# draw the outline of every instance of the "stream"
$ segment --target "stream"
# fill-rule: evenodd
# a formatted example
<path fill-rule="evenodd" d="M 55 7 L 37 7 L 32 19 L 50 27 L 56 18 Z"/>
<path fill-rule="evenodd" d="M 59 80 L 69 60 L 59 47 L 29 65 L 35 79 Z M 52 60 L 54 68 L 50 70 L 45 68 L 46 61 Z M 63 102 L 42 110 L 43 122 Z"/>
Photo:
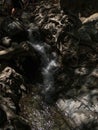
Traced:
<path fill-rule="evenodd" d="M 3 45 L 2 38 L 11 37 L 13 42 L 11 44 L 12 46 L 5 47 L 4 53 L 5 51 L 7 55 L 9 53 L 7 51 L 16 43 L 17 46 L 21 44 L 21 42 L 26 43 L 23 45 L 27 45 L 26 52 L 27 58 L 24 53 L 16 55 L 14 51 L 11 56 L 11 59 L 4 54 L 5 61 L 0 60 L 1 62 L 2 71 L 0 73 L 0 89 L 1 95 L 0 100 L 3 105 L 16 115 L 10 115 L 8 109 L 3 109 L 8 113 L 7 117 L 9 122 L 12 120 L 12 126 L 15 127 L 15 130 L 25 130 L 20 127 L 20 122 L 18 123 L 19 125 L 13 125 L 13 121 L 12 117 L 16 116 L 17 118 L 18 115 L 25 120 L 32 130 L 94 130 L 98 130 L 98 25 L 98 13 L 94 14 L 89 17 L 85 18 L 84 23 L 82 20 L 80 25 L 78 26 L 80 19 L 73 16 L 68 17 L 61 9 L 53 5 L 53 3 L 48 5 L 48 0 L 45 5 L 41 3 L 37 5 L 37 9 L 33 12 L 24 12 L 23 17 L 20 19 L 5 18 L 5 23 L 1 24 L 2 33 L 0 33 L 1 41 L 1 48 Z M 12 111 L 17 107 L 13 104 L 16 100 L 21 110 L 17 114 Z M 30 73 L 31 79 L 25 73 L 26 71 Z M 4 130 L 13 130 L 10 128 L 4 128 Z M 2 23 L 3 17 L 0 18 L 0 23 Z M 43 30 L 45 30 L 47 34 L 45 36 Z M 57 95 L 58 97 L 56 100 L 54 99 Z M 27 65 L 26 59 L 29 60 Z M 47 39 L 43 40 L 43 36 Z M 28 79 L 32 82 L 27 82 Z M 19 39 L 23 36 L 23 39 Z M 10 30 L 6 29 L 9 27 Z M 31 59 L 28 58 L 30 55 Z M 16 26 L 14 27 L 12 23 Z M 32 72 L 34 74 L 32 77 Z M 13 102 L 13 97 L 15 97 Z M 23 69 L 23 65 L 25 66 Z M 11 95 L 9 98 L 9 94 Z M 9 120 L 10 116 L 11 120 Z M 31 60 L 34 62 L 29 61 Z"/>
<path fill-rule="evenodd" d="M 54 93 L 55 93 L 54 80 L 54 75 L 56 71 L 58 68 L 57 54 L 54 52 L 52 52 L 52 50 L 51 46 L 40 40 L 40 36 L 38 28 L 37 29 L 35 25 L 35 28 L 33 25 L 32 27 L 28 29 L 29 37 L 29 42 L 31 45 L 40 56 L 41 58 L 41 72 L 43 79 L 43 84 L 41 86 L 43 87 L 42 94 L 45 95 L 45 101 L 48 103 L 52 101 L 53 100 L 51 100 Z"/>

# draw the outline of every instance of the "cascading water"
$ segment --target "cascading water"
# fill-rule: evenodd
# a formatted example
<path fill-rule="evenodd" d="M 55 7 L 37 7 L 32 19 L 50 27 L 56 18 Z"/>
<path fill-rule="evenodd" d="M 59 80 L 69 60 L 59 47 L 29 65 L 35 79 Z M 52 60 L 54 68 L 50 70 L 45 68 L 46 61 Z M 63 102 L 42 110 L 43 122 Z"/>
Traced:
<path fill-rule="evenodd" d="M 56 71 L 58 67 L 57 60 L 57 56 L 55 52 L 51 52 L 51 47 L 47 44 L 46 43 L 41 41 L 39 37 L 40 35 L 38 31 L 39 30 L 32 28 L 34 29 L 28 29 L 29 37 L 29 41 L 31 45 L 41 57 L 42 70 L 41 73 L 42 71 L 43 81 L 43 93 L 45 97 L 45 99 L 47 102 L 51 102 L 49 101 L 51 97 L 54 93 L 55 92 L 54 81 L 54 77 L 55 69 Z M 35 35 L 36 33 L 37 37 Z"/>

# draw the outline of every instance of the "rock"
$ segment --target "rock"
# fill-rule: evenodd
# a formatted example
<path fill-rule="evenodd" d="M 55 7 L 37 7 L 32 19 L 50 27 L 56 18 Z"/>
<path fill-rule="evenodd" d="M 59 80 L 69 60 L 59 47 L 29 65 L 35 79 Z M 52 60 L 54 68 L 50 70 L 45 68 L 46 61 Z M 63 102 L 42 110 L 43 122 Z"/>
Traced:
<path fill-rule="evenodd" d="M 22 91 L 25 92 L 26 90 L 25 86 L 23 86 L 23 79 L 21 75 L 17 73 L 16 72 L 15 70 L 9 67 L 6 67 L 0 74 L 0 101 L 1 105 L 0 110 L 0 127 L 4 127 L 5 130 L 11 129 L 12 130 L 31 130 L 30 127 L 27 122 L 16 115 L 19 114 L 20 110 L 19 102 L 21 97 L 22 97 Z M 25 91 L 24 89 L 25 87 Z"/>
<path fill-rule="evenodd" d="M 86 24 L 96 22 L 98 21 L 98 13 L 95 13 L 86 18 L 83 22 L 83 24 Z"/>
<path fill-rule="evenodd" d="M 11 67 L 6 67 L 2 72 L 0 75 L 0 85 L 1 85 L 0 87 L 1 91 L 0 93 L 1 95 L 6 97 L 6 98 L 10 99 L 10 103 L 12 104 L 10 107 L 11 109 L 17 113 L 19 110 L 19 101 L 21 97 L 22 93 L 20 85 L 21 86 L 23 82 L 22 76 L 21 78 L 21 74 L 20 76 L 19 74 L 15 72 L 16 71 L 10 68 Z M 16 83 L 17 81 L 17 85 Z"/>
<path fill-rule="evenodd" d="M 88 2 L 86 1 L 85 3 L 85 0 L 80 0 L 82 1 L 78 0 L 70 0 L 72 1 L 68 0 L 60 0 L 60 5 L 61 9 L 63 9 L 67 11 L 69 10 L 73 10 L 73 12 L 76 8 L 78 10 L 84 7 L 82 6 Z"/>
<path fill-rule="evenodd" d="M 79 35 L 81 40 L 88 41 L 89 42 L 93 41 L 94 42 L 98 42 L 98 13 L 96 13 L 92 15 L 84 20 L 83 23 L 82 27 L 78 30 Z"/>
<path fill-rule="evenodd" d="M 7 116 L 5 111 L 0 107 L 0 128 L 4 126 L 7 122 Z"/>
<path fill-rule="evenodd" d="M 1 40 L 1 44 L 6 47 L 10 47 L 11 45 L 11 40 L 12 42 L 11 38 L 7 37 L 3 37 Z"/>
<path fill-rule="evenodd" d="M 81 26 L 81 22 L 80 20 L 77 16 L 71 15 L 70 16 L 65 14 L 64 13 L 64 12 L 59 9 L 58 6 L 52 4 L 51 6 L 49 3 L 48 7 L 46 2 L 46 4 L 40 3 L 41 6 L 37 6 L 39 7 L 34 11 L 34 22 L 39 26 L 41 31 L 43 32 L 41 36 L 42 36 L 46 43 L 48 43 L 52 45 L 54 49 L 54 46 L 62 42 L 63 42 L 63 38 L 67 35 L 67 33 L 71 31 L 71 34 L 74 29 L 78 30 L 77 29 Z M 45 11 L 47 13 L 44 13 Z M 44 9 L 44 12 L 43 11 Z"/>
<path fill-rule="evenodd" d="M 65 12 L 69 12 L 77 14 L 81 13 L 81 14 L 85 16 L 88 15 L 92 14 L 94 11 L 98 11 L 98 7 L 97 9 L 98 5 L 98 4 L 97 0 L 92 0 L 94 1 L 90 0 L 87 1 L 83 0 L 60 0 L 60 5 L 61 9 L 65 11 Z"/>
<path fill-rule="evenodd" d="M 11 17 L 7 17 L 2 21 L 1 26 L 1 31 L 2 31 L 4 36 L 8 36 L 12 38 L 14 41 L 18 41 L 18 42 L 26 40 L 27 36 L 27 31 L 26 33 L 25 27 L 22 22 L 21 22 L 17 19 L 15 19 Z"/>
<path fill-rule="evenodd" d="M 31 130 L 30 126 L 29 126 L 27 122 L 26 124 L 26 121 L 18 117 L 14 118 L 12 118 L 11 121 L 12 125 L 14 126 L 15 130 Z"/>

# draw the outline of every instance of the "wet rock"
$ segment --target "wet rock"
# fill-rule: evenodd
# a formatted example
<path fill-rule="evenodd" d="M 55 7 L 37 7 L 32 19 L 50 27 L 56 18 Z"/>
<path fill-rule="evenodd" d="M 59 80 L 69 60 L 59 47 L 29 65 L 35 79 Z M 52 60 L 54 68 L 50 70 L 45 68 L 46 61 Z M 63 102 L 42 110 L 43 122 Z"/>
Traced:
<path fill-rule="evenodd" d="M 22 93 L 27 91 L 27 90 L 23 84 L 23 79 L 21 75 L 15 72 L 15 70 L 9 67 L 6 67 L 0 74 L 0 100 L 1 104 L 0 111 L 0 117 L 1 121 L 0 122 L 0 127 L 1 127 L 7 130 L 9 129 L 12 130 L 21 130 L 26 129 L 30 130 L 30 126 L 25 121 L 20 118 L 18 118 L 17 114 L 19 114 L 20 110 L 19 102 L 21 97 L 22 97 Z"/>
<path fill-rule="evenodd" d="M 91 67 L 86 65 L 85 70 L 81 67 L 82 71 L 84 70 L 85 73 L 75 73 L 74 76 L 75 76 L 73 80 L 71 77 L 70 83 L 71 87 L 68 91 L 68 88 L 63 96 L 63 100 L 62 98 L 57 101 L 57 105 L 61 112 L 62 111 L 64 116 L 65 114 L 67 119 L 70 122 L 72 127 L 77 130 L 91 129 L 93 128 L 95 130 L 97 129 L 97 124 L 98 124 L 97 120 L 98 112 L 98 105 L 97 101 L 98 95 L 98 87 L 97 89 L 98 81 L 97 82 L 98 78 L 97 72 L 98 74 L 98 69 L 97 64 L 95 68 L 95 66 L 91 66 Z M 73 86 L 73 90 L 72 88 Z M 95 113 L 97 114 L 94 114 Z"/>
<path fill-rule="evenodd" d="M 54 130 L 63 129 L 61 130 L 67 129 L 65 130 L 70 130 L 67 124 L 63 119 L 61 114 L 58 112 L 56 108 L 51 106 L 51 107 L 44 102 L 43 101 L 41 97 L 41 95 L 40 97 L 38 93 L 39 89 L 36 87 L 37 88 L 33 87 L 32 86 L 33 90 L 32 95 L 28 94 L 30 95 L 26 96 L 21 100 L 22 111 L 21 115 L 22 114 L 24 118 L 25 116 L 27 120 L 29 120 L 30 125 L 31 123 L 31 127 L 33 130 L 37 130 L 35 129 L 39 130 L 41 129 L 46 130 L 50 129 Z M 25 111 L 26 110 L 28 111 Z"/>
<path fill-rule="evenodd" d="M 98 21 L 98 13 L 95 13 L 86 18 L 83 22 L 83 24 L 87 24 L 94 23 Z"/>
<path fill-rule="evenodd" d="M 0 128 L 2 128 L 7 122 L 7 116 L 5 111 L 0 107 Z"/>
<path fill-rule="evenodd" d="M 4 36 L 8 36 L 12 38 L 14 41 L 18 41 L 18 42 L 26 40 L 27 36 L 27 31 L 26 33 L 25 27 L 22 22 L 21 22 L 17 19 L 15 19 L 11 17 L 7 17 L 2 21 L 1 26 L 1 31 L 2 31 Z"/>
<path fill-rule="evenodd" d="M 93 41 L 94 42 L 98 42 L 98 13 L 96 13 L 92 15 L 84 20 L 83 23 L 82 27 L 80 28 L 78 32 L 80 37 L 80 39 L 85 41 L 92 42 Z"/>
<path fill-rule="evenodd" d="M 30 83 L 36 82 L 37 79 L 38 83 L 41 79 L 42 81 L 41 74 L 41 70 L 40 72 L 41 64 L 40 58 L 37 54 L 36 56 L 36 52 L 33 57 L 29 56 L 27 56 L 23 57 L 23 56 L 19 58 L 17 62 L 19 63 L 19 66 L 16 66 L 20 74 L 22 74 L 27 80 L 27 82 L 32 82 Z M 20 66 L 21 64 L 21 68 Z"/>
<path fill-rule="evenodd" d="M 77 14 L 81 13 L 83 16 L 87 16 L 92 14 L 93 12 L 98 11 L 97 5 L 98 7 L 97 2 L 97 0 L 92 0 L 94 1 L 90 0 L 87 1 L 83 0 L 79 1 L 81 0 L 60 0 L 60 5 L 61 9 L 65 11 L 66 12 Z"/>
<path fill-rule="evenodd" d="M 12 42 L 11 38 L 7 37 L 3 37 L 1 40 L 1 44 L 6 47 L 10 47 L 11 45 L 11 40 Z"/>
<path fill-rule="evenodd" d="M 54 49 L 55 45 L 62 43 L 60 42 L 63 42 L 63 38 L 67 35 L 67 33 L 71 31 L 71 34 L 75 28 L 76 30 L 81 26 L 81 22 L 79 18 L 77 16 L 71 15 L 70 16 L 65 14 L 64 13 L 64 12 L 59 9 L 57 5 L 49 4 L 49 6 L 46 2 L 46 4 L 42 2 L 39 4 L 42 6 L 38 6 L 34 12 L 34 22 L 39 26 L 42 31 L 42 35 L 41 35 L 44 39 L 45 42 L 51 44 L 53 47 Z"/>
<path fill-rule="evenodd" d="M 27 122 L 26 124 L 26 121 L 18 117 L 14 118 L 12 118 L 11 121 L 13 127 L 14 125 L 15 130 L 31 130 L 30 126 L 29 126 Z"/>
<path fill-rule="evenodd" d="M 61 10 L 62 8 L 65 12 L 65 10 L 68 11 L 68 10 L 71 11 L 75 11 L 75 8 L 78 12 L 82 7 L 83 9 L 84 4 L 88 3 L 83 0 L 79 1 L 80 0 L 71 0 L 73 1 L 67 0 L 60 0 L 60 4 Z"/>
<path fill-rule="evenodd" d="M 14 102 L 14 107 L 9 106 L 11 107 L 13 111 L 18 112 L 19 110 L 19 101 L 22 94 L 22 91 L 20 86 L 22 85 L 23 81 L 22 77 L 12 69 L 9 67 L 8 67 L 4 69 L 0 75 L 0 86 L 1 92 L 0 94 L 5 97 L 10 99 L 13 105 Z"/>

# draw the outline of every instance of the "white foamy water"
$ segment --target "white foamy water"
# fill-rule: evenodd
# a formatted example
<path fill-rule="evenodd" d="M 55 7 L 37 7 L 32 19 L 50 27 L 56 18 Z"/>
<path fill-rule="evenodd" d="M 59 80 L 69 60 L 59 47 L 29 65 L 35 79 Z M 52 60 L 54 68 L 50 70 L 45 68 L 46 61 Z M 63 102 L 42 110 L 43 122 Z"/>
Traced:
<path fill-rule="evenodd" d="M 51 48 L 49 45 L 43 42 L 35 40 L 34 39 L 32 35 L 32 30 L 29 29 L 29 40 L 31 44 L 31 45 L 41 57 L 42 70 L 43 82 L 44 90 L 45 92 L 49 91 L 53 86 L 54 88 L 54 77 L 55 69 L 58 67 L 57 62 L 56 53 L 52 52 L 54 53 L 50 52 Z"/>

